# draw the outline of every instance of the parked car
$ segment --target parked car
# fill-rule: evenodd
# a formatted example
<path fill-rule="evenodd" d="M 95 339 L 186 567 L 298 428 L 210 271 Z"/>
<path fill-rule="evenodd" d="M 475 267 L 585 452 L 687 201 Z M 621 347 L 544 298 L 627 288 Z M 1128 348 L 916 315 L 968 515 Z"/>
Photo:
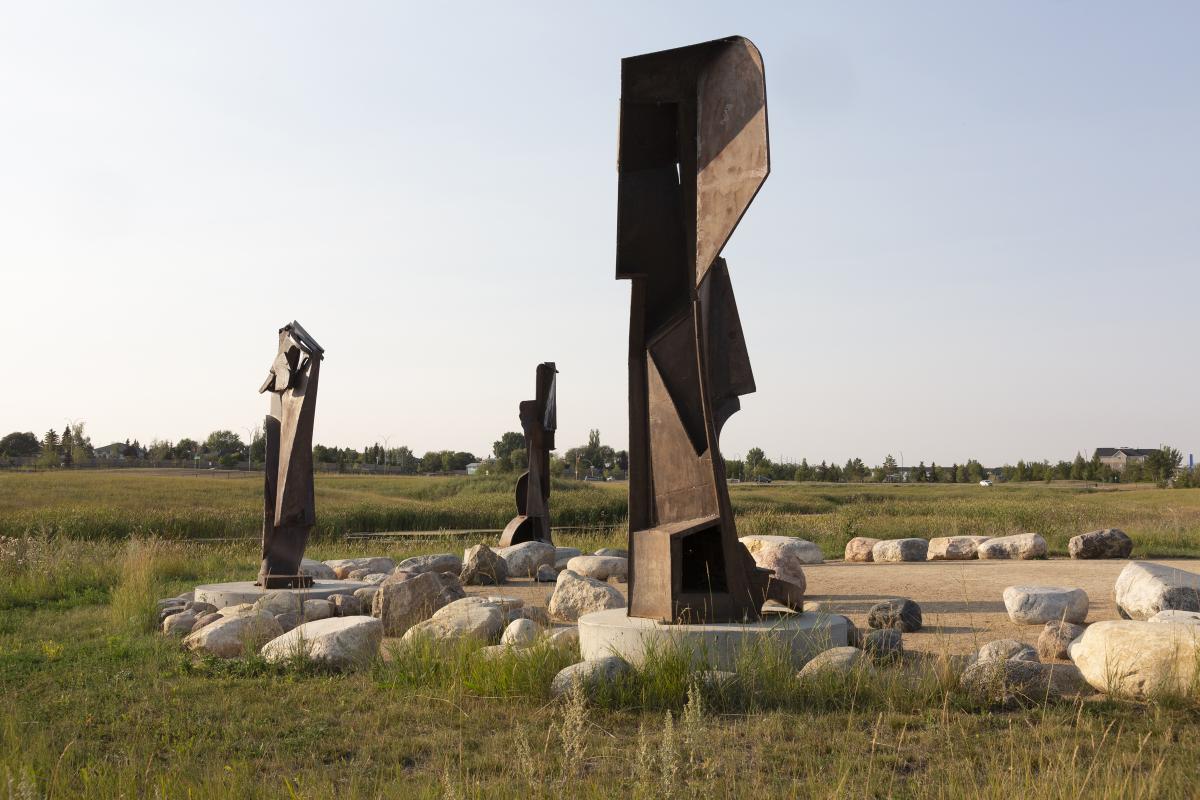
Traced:
<path fill-rule="evenodd" d="M 984 479 L 979 482 L 979 485 L 983 487 L 989 487 L 993 485 L 990 480 Z"/>
<path fill-rule="evenodd" d="M 766 476 L 759 476 L 754 479 L 756 483 L 765 484 L 769 484 L 773 482 L 771 478 Z"/>

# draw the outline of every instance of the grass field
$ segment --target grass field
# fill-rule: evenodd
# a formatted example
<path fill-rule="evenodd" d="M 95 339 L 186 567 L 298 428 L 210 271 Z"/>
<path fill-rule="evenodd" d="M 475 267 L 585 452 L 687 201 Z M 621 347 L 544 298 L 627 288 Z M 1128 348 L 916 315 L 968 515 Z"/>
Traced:
<path fill-rule="evenodd" d="M 688 665 L 667 655 L 599 698 L 552 701 L 548 692 L 551 676 L 575 656 L 544 651 L 486 666 L 464 648 L 408 651 L 354 675 L 329 675 L 302 665 L 195 661 L 149 630 L 153 601 L 205 581 L 246 577 L 257 566 L 254 541 L 207 543 L 194 538 L 254 536 L 260 484 L 247 478 L 180 477 L 124 473 L 0 474 L 0 633 L 0 797 L 323 798 L 460 797 L 1032 797 L 1196 797 L 1200 745 L 1200 702 L 1195 698 L 1161 698 L 1148 704 L 1109 699 L 1048 705 L 1017 711 L 983 707 L 958 692 L 949 663 L 935 654 L 880 673 L 802 688 L 770 653 L 746 661 L 732 690 L 689 690 Z M 790 533 L 815 540 L 834 558 L 850 535 L 888 536 L 1038 530 L 1060 551 L 1073 533 L 1104 526 L 1120 526 L 1134 537 L 1138 555 L 1200 554 L 1200 490 L 1087 491 L 1078 487 L 901 487 L 776 485 L 732 487 L 741 533 Z M 347 530 L 500 527 L 512 512 L 509 483 L 501 480 L 320 477 L 317 502 L 323 525 L 310 550 L 316 558 L 373 553 L 400 555 L 461 549 L 464 541 L 436 538 L 412 544 L 346 543 L 337 535 Z M 552 502 L 558 524 L 592 525 L 623 521 L 624 486 L 556 484 Z M 563 533 L 560 543 L 592 549 L 624 539 L 621 529 Z"/>

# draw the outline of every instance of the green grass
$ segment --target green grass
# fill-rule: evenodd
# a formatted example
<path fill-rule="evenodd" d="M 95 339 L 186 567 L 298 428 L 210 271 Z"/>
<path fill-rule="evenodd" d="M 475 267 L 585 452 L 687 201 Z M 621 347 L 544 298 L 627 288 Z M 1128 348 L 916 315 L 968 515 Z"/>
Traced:
<path fill-rule="evenodd" d="M 578 655 L 543 649 L 484 662 L 470 642 L 448 648 L 419 643 L 352 675 L 335 675 L 303 665 L 193 659 L 152 631 L 152 602 L 203 582 L 252 575 L 258 558 L 254 541 L 208 543 L 185 539 L 205 535 L 253 536 L 259 484 L 252 480 L 120 474 L 0 475 L 0 592 L 0 797 L 393 798 L 397 797 L 997 797 L 1194 797 L 1200 750 L 1200 701 L 1168 697 L 1146 704 L 1105 698 L 1009 711 L 979 705 L 957 691 L 951 658 L 914 658 L 878 673 L 800 684 L 777 652 L 743 653 L 735 684 L 716 689 L 698 689 L 692 660 L 667 651 L 609 689 L 564 701 L 550 698 L 550 680 Z M 1070 534 L 1115 525 L 1132 534 L 1139 555 L 1197 554 L 1200 492 L 1193 490 L 1088 491 L 1079 487 L 878 487 L 774 485 L 732 487 L 740 531 L 805 535 L 834 555 L 851 535 L 892 536 L 1039 530 L 1060 552 Z M 309 547 L 312 557 L 458 551 L 465 542 L 442 537 L 413 543 L 344 542 L 334 534 L 357 514 L 396 528 L 385 516 L 412 507 L 442 527 L 497 527 L 512 513 L 508 481 L 319 477 L 317 513 L 333 519 Z M 580 525 L 624 516 L 624 487 L 569 484 L 552 497 L 554 512 L 571 510 Z M 564 533 L 560 543 L 589 549 L 622 543 L 622 530 Z"/>

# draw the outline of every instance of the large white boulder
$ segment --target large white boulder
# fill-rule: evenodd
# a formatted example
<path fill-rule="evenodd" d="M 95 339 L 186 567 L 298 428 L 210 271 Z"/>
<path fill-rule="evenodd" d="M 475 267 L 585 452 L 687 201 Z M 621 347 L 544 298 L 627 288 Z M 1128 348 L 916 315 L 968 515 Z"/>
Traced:
<path fill-rule="evenodd" d="M 403 635 L 403 641 L 411 641 L 419 637 L 428 637 L 440 640 L 448 640 L 472 637 L 488 643 L 495 642 L 505 627 L 505 615 L 501 608 L 480 598 L 468 597 L 451 603 L 441 608 L 428 619 L 414 625 Z"/>
<path fill-rule="evenodd" d="M 222 617 L 185 637 L 182 644 L 189 650 L 225 658 L 236 658 L 250 651 L 256 651 L 261 644 L 283 634 L 283 628 L 268 610 L 251 608 L 245 611 Z"/>
<path fill-rule="evenodd" d="M 929 540 L 927 559 L 931 561 L 942 560 L 969 560 L 978 558 L 978 546 L 991 537 L 973 536 L 960 536 L 936 537 Z"/>
<path fill-rule="evenodd" d="M 1019 624 L 1032 624 L 1041 625 L 1053 621 L 1062 621 L 1079 624 L 1085 621 L 1088 613 L 1090 599 L 1084 590 L 1077 588 L 1020 585 L 1007 587 L 1003 592 L 1003 598 L 1010 620 Z"/>
<path fill-rule="evenodd" d="M 609 556 L 581 555 L 568 560 L 566 568 L 582 575 L 603 581 L 613 578 L 623 581 L 627 580 L 628 570 L 628 558 Z"/>
<path fill-rule="evenodd" d="M 1119 613 L 1126 618 L 1137 620 L 1145 620 L 1164 610 L 1200 611 L 1200 575 L 1164 565 L 1151 562 L 1135 561 L 1126 565 L 1115 582 L 1114 597 Z"/>
<path fill-rule="evenodd" d="M 361 569 L 368 570 L 365 574 L 381 572 L 392 572 L 395 568 L 395 563 L 391 558 L 383 557 L 361 557 L 357 558 L 328 560 L 323 563 L 334 571 L 336 577 L 343 580 L 353 571 Z"/>
<path fill-rule="evenodd" d="M 929 543 L 925 540 L 918 538 L 905 538 L 879 541 L 872 547 L 872 561 L 881 563 L 926 561 Z"/>
<path fill-rule="evenodd" d="M 870 669 L 870 663 L 862 649 L 849 646 L 831 648 L 819 653 L 801 668 L 797 675 L 799 679 L 806 680 L 834 674 L 841 675 L 848 675 L 857 668 Z"/>
<path fill-rule="evenodd" d="M 569 622 L 576 622 L 580 616 L 596 611 L 625 607 L 625 601 L 621 592 L 609 584 L 581 575 L 570 570 L 565 570 L 558 575 L 555 588 L 548 605 L 548 610 L 552 618 Z"/>
<path fill-rule="evenodd" d="M 793 537 L 764 535 L 742 537 L 740 541 L 750 553 L 758 567 L 774 570 L 773 578 L 796 586 L 801 594 L 806 588 L 806 580 L 803 570 L 803 565 L 823 563 L 823 554 L 813 542 Z"/>
<path fill-rule="evenodd" d="M 371 608 L 372 616 L 380 618 L 386 636 L 401 636 L 414 625 L 428 618 L 448 602 L 441 577 L 438 573 L 426 572 L 401 581 L 385 581 L 374 595 Z"/>
<path fill-rule="evenodd" d="M 1094 623 L 1068 646 L 1069 656 L 1091 686 L 1104 692 L 1141 697 L 1152 696 L 1160 692 L 1183 693 L 1194 691 L 1200 657 L 1200 626 L 1184 623 L 1154 623 L 1130 620 L 1111 620 Z"/>
<path fill-rule="evenodd" d="M 1047 546 L 1043 537 L 1036 533 L 1024 533 L 1014 535 L 990 538 L 978 545 L 977 552 L 978 558 L 994 560 L 1003 559 L 1016 559 L 1025 560 L 1043 558 L 1047 555 Z"/>
<path fill-rule="evenodd" d="M 271 640 L 263 647 L 261 654 L 269 662 L 279 662 L 300 656 L 336 669 L 345 670 L 367 665 L 378 653 L 383 634 L 383 623 L 378 619 L 367 616 L 329 618 L 305 623 L 282 635 Z"/>
<path fill-rule="evenodd" d="M 1200 612 L 1176 610 L 1165 610 L 1157 613 L 1153 616 L 1149 618 L 1148 622 L 1161 623 L 1174 622 L 1200 625 Z"/>
<path fill-rule="evenodd" d="M 611 684 L 632 671 L 632 667 L 618 656 L 607 656 L 596 659 L 583 661 L 566 667 L 556 674 L 551 685 L 551 693 L 555 696 L 562 696 L 570 693 L 574 685 L 579 682 L 585 690 L 593 689 L 602 684 Z"/>
<path fill-rule="evenodd" d="M 272 590 L 265 593 L 254 602 L 255 607 L 275 615 L 292 613 L 299 614 L 302 610 L 303 600 L 298 590 Z"/>
<path fill-rule="evenodd" d="M 532 620 L 524 618 L 518 618 L 509 623 L 502 633 L 500 641 L 501 645 L 516 647 L 526 647 L 532 645 L 539 636 L 541 627 Z"/>
<path fill-rule="evenodd" d="M 556 559 L 556 548 L 552 545 L 539 541 L 529 541 L 495 550 L 506 562 L 509 577 L 523 578 L 534 577 L 542 564 L 554 566 Z"/>

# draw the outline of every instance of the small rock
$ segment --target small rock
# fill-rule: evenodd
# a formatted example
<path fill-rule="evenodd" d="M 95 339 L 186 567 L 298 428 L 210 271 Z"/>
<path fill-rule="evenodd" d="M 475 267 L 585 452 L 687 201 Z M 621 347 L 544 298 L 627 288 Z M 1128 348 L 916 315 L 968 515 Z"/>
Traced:
<path fill-rule="evenodd" d="M 221 614 L 214 612 L 210 612 L 198 617 L 196 621 L 192 627 L 190 632 L 194 632 L 218 620 L 223 618 Z"/>
<path fill-rule="evenodd" d="M 1010 620 L 1019 624 L 1043 624 L 1047 622 L 1058 620 L 1074 623 L 1081 623 L 1085 621 L 1089 607 L 1089 598 L 1082 589 L 1072 588 L 1033 586 L 1011 586 L 1004 589 L 1003 598 Z"/>
<path fill-rule="evenodd" d="M 987 536 L 951 536 L 949 537 L 938 537 L 930 539 L 927 555 L 927 560 L 931 561 L 944 560 L 969 560 L 978 558 L 977 550 L 979 545 L 988 540 Z"/>
<path fill-rule="evenodd" d="M 628 568 L 628 560 L 620 557 L 588 555 L 574 557 L 568 561 L 567 568 L 581 575 L 603 581 L 615 578 L 622 581 L 627 580 Z"/>
<path fill-rule="evenodd" d="M 236 658 L 251 650 L 257 650 L 260 645 L 284 633 L 278 622 L 268 611 L 253 609 L 221 618 L 186 636 L 182 644 L 190 650 L 205 653 L 223 658 Z"/>
<path fill-rule="evenodd" d="M 821 676 L 835 674 L 844 675 L 848 674 L 861 665 L 870 664 L 863 651 L 855 647 L 848 646 L 832 648 L 819 653 L 802 668 L 796 676 L 801 680 L 817 678 Z"/>
<path fill-rule="evenodd" d="M 499 555 L 505 560 L 509 577 L 524 578 L 535 576 L 539 567 L 543 564 L 554 566 L 556 558 L 556 550 L 554 546 L 540 541 L 529 541 L 496 550 Z"/>
<path fill-rule="evenodd" d="M 367 568 L 364 567 L 352 570 L 346 574 L 346 579 L 350 580 L 361 581 L 369 574 L 379 574 L 377 573 L 373 573 Z"/>
<path fill-rule="evenodd" d="M 1071 642 L 1085 631 L 1085 626 L 1068 622 L 1056 621 L 1048 621 L 1038 638 L 1037 647 L 1037 654 L 1041 659 L 1054 660 L 1065 660 L 1069 658 L 1068 649 Z"/>
<path fill-rule="evenodd" d="M 473 637 L 486 642 L 494 642 L 504 628 L 504 613 L 497 607 L 487 603 L 479 598 L 465 598 L 451 603 L 439 609 L 429 619 L 416 623 L 405 632 L 402 641 L 411 641 L 418 637 L 426 636 L 441 640 L 456 639 L 467 637 Z"/>
<path fill-rule="evenodd" d="M 1043 558 L 1047 555 L 1047 546 L 1043 537 L 1036 533 L 1024 533 L 1015 535 L 990 538 L 978 546 L 977 553 L 979 559 L 1020 559 L 1025 560 Z"/>
<path fill-rule="evenodd" d="M 530 619 L 519 619 L 510 623 L 504 630 L 500 642 L 503 645 L 518 647 L 526 647 L 532 645 L 539 636 L 539 626 Z"/>
<path fill-rule="evenodd" d="M 380 572 L 392 572 L 395 568 L 395 563 L 391 558 L 383 557 L 362 557 L 358 558 L 329 560 L 323 563 L 333 571 L 336 578 L 346 579 L 351 571 L 362 569 L 366 570 L 365 574 Z"/>
<path fill-rule="evenodd" d="M 300 655 L 313 661 L 335 669 L 346 670 L 364 666 L 377 656 L 383 635 L 383 625 L 380 620 L 367 616 L 329 618 L 305 623 L 267 643 L 260 652 L 268 662 L 281 662 Z"/>
<path fill-rule="evenodd" d="M 334 611 L 333 604 L 325 599 L 310 599 L 303 602 L 303 619 L 306 621 L 313 621 L 325 619 L 334 616 Z"/>
<path fill-rule="evenodd" d="M 868 627 L 878 629 L 892 628 L 905 632 L 913 632 L 919 630 L 922 626 L 922 614 L 920 606 L 912 600 L 901 598 L 882 602 L 875 605 L 868 612 Z"/>
<path fill-rule="evenodd" d="M 844 553 L 844 560 L 848 562 L 869 562 L 873 561 L 873 548 L 880 540 L 875 538 L 865 537 L 854 537 L 847 542 Z"/>
<path fill-rule="evenodd" d="M 198 616 L 215 612 L 219 609 L 214 605 L 206 602 L 193 600 L 184 605 L 184 609 L 196 612 Z"/>
<path fill-rule="evenodd" d="M 181 613 L 185 611 L 185 606 L 181 604 L 160 608 L 157 613 L 157 620 L 160 627 L 168 617 Z"/>
<path fill-rule="evenodd" d="M 363 615 L 364 611 L 363 605 L 359 598 L 350 594 L 339 593 L 328 596 L 328 601 L 331 605 L 335 616 L 342 617 Z"/>
<path fill-rule="evenodd" d="M 415 556 L 401 561 L 396 567 L 396 571 L 405 571 L 418 573 L 429 572 L 449 572 L 457 575 L 463 571 L 463 560 L 458 556 L 451 553 Z"/>
<path fill-rule="evenodd" d="M 989 642 L 982 646 L 978 652 L 977 661 L 1004 660 L 1039 661 L 1037 651 L 1031 646 L 1018 640 L 1010 639 L 1003 639 Z"/>
<path fill-rule="evenodd" d="M 300 574 L 309 576 L 316 580 L 335 580 L 337 576 L 333 569 L 325 563 L 311 559 L 303 558 L 299 570 Z"/>
<path fill-rule="evenodd" d="M 876 663 L 883 663 L 898 660 L 902 657 L 903 653 L 902 633 L 898 630 L 893 629 L 871 630 L 862 640 L 862 650 Z"/>
<path fill-rule="evenodd" d="M 1116 580 L 1114 594 L 1118 611 L 1122 617 L 1137 620 L 1145 620 L 1164 610 L 1200 611 L 1200 575 L 1153 562 L 1134 561 L 1126 565 Z"/>
<path fill-rule="evenodd" d="M 1068 552 L 1071 558 L 1082 559 L 1121 559 L 1128 558 L 1132 551 L 1133 543 L 1129 536 L 1122 531 L 1114 528 L 1093 531 L 1081 534 L 1071 538 L 1068 543 Z"/>
<path fill-rule="evenodd" d="M 176 597 L 168 598 L 156 600 L 157 609 L 160 611 L 169 608 L 176 607 L 183 608 L 187 603 Z"/>
<path fill-rule="evenodd" d="M 267 591 L 253 603 L 256 608 L 270 613 L 276 616 L 287 613 L 296 613 L 298 616 L 301 611 L 302 601 L 300 596 L 297 592 L 286 590 Z"/>
<path fill-rule="evenodd" d="M 369 586 L 354 590 L 353 595 L 360 602 L 364 609 L 373 607 L 373 599 L 380 590 L 378 586 Z"/>
<path fill-rule="evenodd" d="M 1194 692 L 1200 669 L 1200 626 L 1187 623 L 1152 623 L 1144 621 L 1121 620 L 1095 622 L 1069 646 L 1069 655 L 1090 685 L 1099 691 L 1145 698 L 1163 692 L 1186 694 Z"/>
<path fill-rule="evenodd" d="M 486 544 L 478 544 L 466 550 L 463 557 L 463 566 L 459 576 L 461 582 L 465 585 L 493 585 L 505 583 L 507 576 L 507 563 Z"/>
<path fill-rule="evenodd" d="M 575 623 L 580 616 L 591 612 L 614 608 L 621 608 L 625 606 L 625 600 L 619 590 L 605 583 L 578 574 L 570 570 L 565 570 L 559 574 L 555 588 L 549 603 L 548 610 L 552 618 Z"/>
<path fill-rule="evenodd" d="M 196 612 L 188 610 L 184 610 L 166 617 L 163 621 L 161 626 L 163 634 L 174 636 L 185 636 L 190 633 L 199 616 Z"/>
<path fill-rule="evenodd" d="M 570 559 L 579 556 L 583 554 L 581 550 L 577 548 L 563 547 L 556 547 L 555 552 L 555 558 L 552 565 L 556 574 L 560 571 L 565 568 Z"/>
<path fill-rule="evenodd" d="M 633 671 L 629 664 L 617 656 L 608 656 L 597 659 L 584 661 L 567 667 L 556 674 L 551 685 L 551 693 L 555 696 L 563 696 L 569 694 L 576 683 L 582 684 L 585 689 L 591 690 L 602 684 L 610 684 Z"/>
<path fill-rule="evenodd" d="M 877 563 L 898 562 L 914 562 L 926 560 L 928 549 L 928 541 L 918 538 L 906 538 L 880 541 L 873 546 L 872 553 L 872 560 Z"/>
<path fill-rule="evenodd" d="M 629 558 L 629 554 L 628 550 L 619 548 L 601 548 L 595 551 L 594 555 L 605 557 Z"/>
<path fill-rule="evenodd" d="M 1069 664 L 1042 664 L 1033 660 L 981 660 L 967 667 L 960 678 L 960 686 L 968 694 L 981 701 L 1006 707 L 1035 704 L 1083 694 L 1091 693 L 1079 669 Z"/>
<path fill-rule="evenodd" d="M 535 579 L 538 582 L 548 583 L 555 582 L 559 573 L 554 567 L 546 564 L 542 564 L 538 568 Z"/>
<path fill-rule="evenodd" d="M 577 627 L 573 626 L 572 627 L 558 628 L 547 631 L 545 635 L 546 641 L 556 649 L 565 650 L 578 647 L 579 639 L 579 632 Z"/>
<path fill-rule="evenodd" d="M 371 573 L 363 576 L 360 580 L 369 585 L 379 585 L 390 576 L 391 573 Z"/>

